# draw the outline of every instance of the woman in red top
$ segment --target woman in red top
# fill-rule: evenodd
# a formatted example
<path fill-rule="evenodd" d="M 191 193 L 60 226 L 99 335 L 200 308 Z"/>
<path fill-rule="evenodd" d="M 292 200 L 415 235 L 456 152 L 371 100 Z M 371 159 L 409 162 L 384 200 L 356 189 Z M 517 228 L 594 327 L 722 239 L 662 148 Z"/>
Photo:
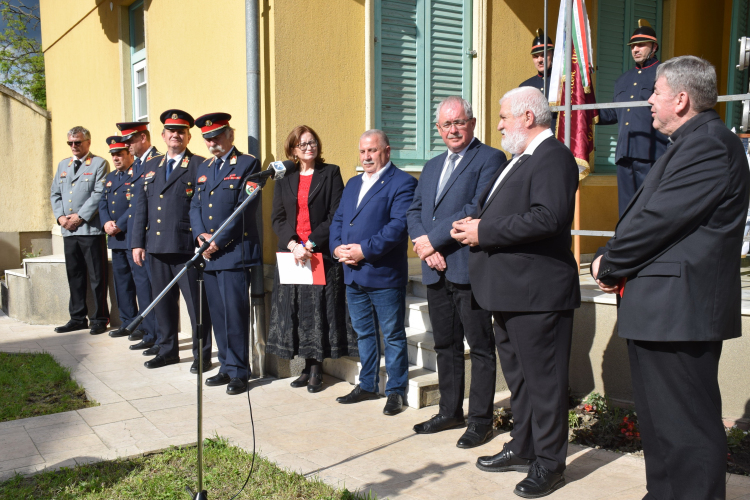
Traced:
<path fill-rule="evenodd" d="M 325 358 L 338 358 L 344 356 L 358 356 L 356 335 L 352 330 L 345 311 L 345 292 L 342 269 L 331 257 L 328 241 L 330 223 L 339 203 L 344 186 L 339 167 L 323 162 L 321 140 L 311 127 L 301 125 L 292 130 L 285 143 L 285 155 L 296 163 L 297 169 L 275 183 L 272 216 L 273 229 L 279 240 L 279 251 L 293 253 L 296 261 L 305 262 L 316 252 L 322 256 L 326 279 L 326 285 L 303 285 L 281 284 L 277 267 L 273 288 L 270 329 L 265 351 L 284 359 L 305 358 L 306 362 L 301 376 L 291 383 L 292 387 L 307 387 L 309 392 L 318 392 L 322 387 L 322 363 Z"/>

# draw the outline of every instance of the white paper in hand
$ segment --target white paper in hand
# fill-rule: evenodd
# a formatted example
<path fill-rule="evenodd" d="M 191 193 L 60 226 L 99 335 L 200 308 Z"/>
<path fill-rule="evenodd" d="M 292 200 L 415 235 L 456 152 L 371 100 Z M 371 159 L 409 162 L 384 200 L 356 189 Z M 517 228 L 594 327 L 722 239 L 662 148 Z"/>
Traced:
<path fill-rule="evenodd" d="M 281 284 L 300 284 L 313 285 L 313 274 L 311 264 L 309 260 L 304 264 L 296 264 L 293 253 L 285 252 L 277 252 L 277 262 Z"/>

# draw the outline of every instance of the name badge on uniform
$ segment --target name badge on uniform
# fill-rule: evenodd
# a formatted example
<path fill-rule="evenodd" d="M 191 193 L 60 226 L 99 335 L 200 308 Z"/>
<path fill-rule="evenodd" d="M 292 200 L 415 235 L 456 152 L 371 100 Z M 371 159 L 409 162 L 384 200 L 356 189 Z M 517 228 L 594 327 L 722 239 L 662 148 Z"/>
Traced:
<path fill-rule="evenodd" d="M 151 178 L 155 175 L 155 171 L 151 171 L 146 174 L 146 180 L 150 179 Z"/>
<path fill-rule="evenodd" d="M 247 181 L 245 191 L 246 189 L 246 194 L 249 195 L 253 193 L 257 188 L 258 186 L 257 184 L 250 181 Z"/>
<path fill-rule="evenodd" d="M 111 187 L 112 185 L 112 181 L 110 181 L 106 183 L 106 187 Z"/>
<path fill-rule="evenodd" d="M 188 167 L 189 159 L 190 158 L 184 157 L 181 163 L 181 168 L 186 168 Z"/>
<path fill-rule="evenodd" d="M 237 162 L 237 156 L 235 155 L 233 155 L 230 160 L 230 165 L 235 165 Z"/>
<path fill-rule="evenodd" d="M 207 180 L 207 176 L 203 175 L 199 177 L 197 181 L 197 184 L 202 184 L 206 182 Z"/>

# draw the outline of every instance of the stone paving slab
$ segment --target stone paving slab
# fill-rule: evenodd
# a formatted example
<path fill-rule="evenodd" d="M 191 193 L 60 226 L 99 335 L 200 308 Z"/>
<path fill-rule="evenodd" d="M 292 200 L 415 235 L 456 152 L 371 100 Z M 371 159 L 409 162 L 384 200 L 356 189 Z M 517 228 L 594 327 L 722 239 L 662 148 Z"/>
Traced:
<path fill-rule="evenodd" d="M 350 490 L 373 491 L 380 499 L 465 499 L 482 500 L 516 498 L 511 492 L 524 475 L 519 473 L 484 473 L 474 466 L 477 456 L 497 453 L 510 436 L 499 432 L 490 443 L 474 450 L 461 450 L 454 446 L 464 429 L 451 430 L 432 435 L 415 435 L 412 426 L 431 417 L 436 408 L 408 409 L 395 418 L 382 415 L 383 399 L 352 405 L 338 405 L 334 398 L 349 393 L 351 385 L 326 375 L 324 391 L 314 394 L 289 387 L 289 380 L 252 380 L 250 393 L 257 451 L 281 466 Z M 49 352 L 71 370 L 71 374 L 100 406 L 75 411 L 0 423 L 0 480 L 22 474 L 135 455 L 196 441 L 196 377 L 189 373 L 191 358 L 188 338 L 180 339 L 182 363 L 154 370 L 144 369 L 142 352 L 127 350 L 127 339 L 88 335 L 88 330 L 57 335 L 51 326 L 33 326 L 14 321 L 0 313 L 0 352 Z M 574 499 L 640 500 L 646 495 L 644 461 L 636 457 L 570 445 L 565 486 L 548 497 L 553 500 Z M 220 435 L 251 452 L 253 448 L 253 427 L 246 397 L 225 395 L 225 387 L 204 388 L 204 436 Z M 728 500 L 750 500 L 750 477 L 728 476 L 727 493 Z M 507 393 L 496 394 L 496 405 L 507 405 Z"/>

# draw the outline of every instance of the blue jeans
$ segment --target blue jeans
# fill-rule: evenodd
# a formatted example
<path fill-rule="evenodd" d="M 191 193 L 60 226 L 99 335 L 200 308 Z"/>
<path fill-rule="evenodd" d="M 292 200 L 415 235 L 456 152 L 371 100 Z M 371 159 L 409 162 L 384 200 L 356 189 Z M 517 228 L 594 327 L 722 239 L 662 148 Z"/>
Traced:
<path fill-rule="evenodd" d="M 408 379 L 408 354 L 404 324 L 405 318 L 405 287 L 389 288 L 375 288 L 362 286 L 354 283 L 346 286 L 348 308 L 353 328 L 357 334 L 360 359 L 362 366 L 359 378 L 361 389 L 376 393 L 379 386 L 379 372 L 380 346 L 377 323 L 383 333 L 386 368 L 388 376 L 385 393 L 388 395 L 396 393 L 404 397 Z"/>

